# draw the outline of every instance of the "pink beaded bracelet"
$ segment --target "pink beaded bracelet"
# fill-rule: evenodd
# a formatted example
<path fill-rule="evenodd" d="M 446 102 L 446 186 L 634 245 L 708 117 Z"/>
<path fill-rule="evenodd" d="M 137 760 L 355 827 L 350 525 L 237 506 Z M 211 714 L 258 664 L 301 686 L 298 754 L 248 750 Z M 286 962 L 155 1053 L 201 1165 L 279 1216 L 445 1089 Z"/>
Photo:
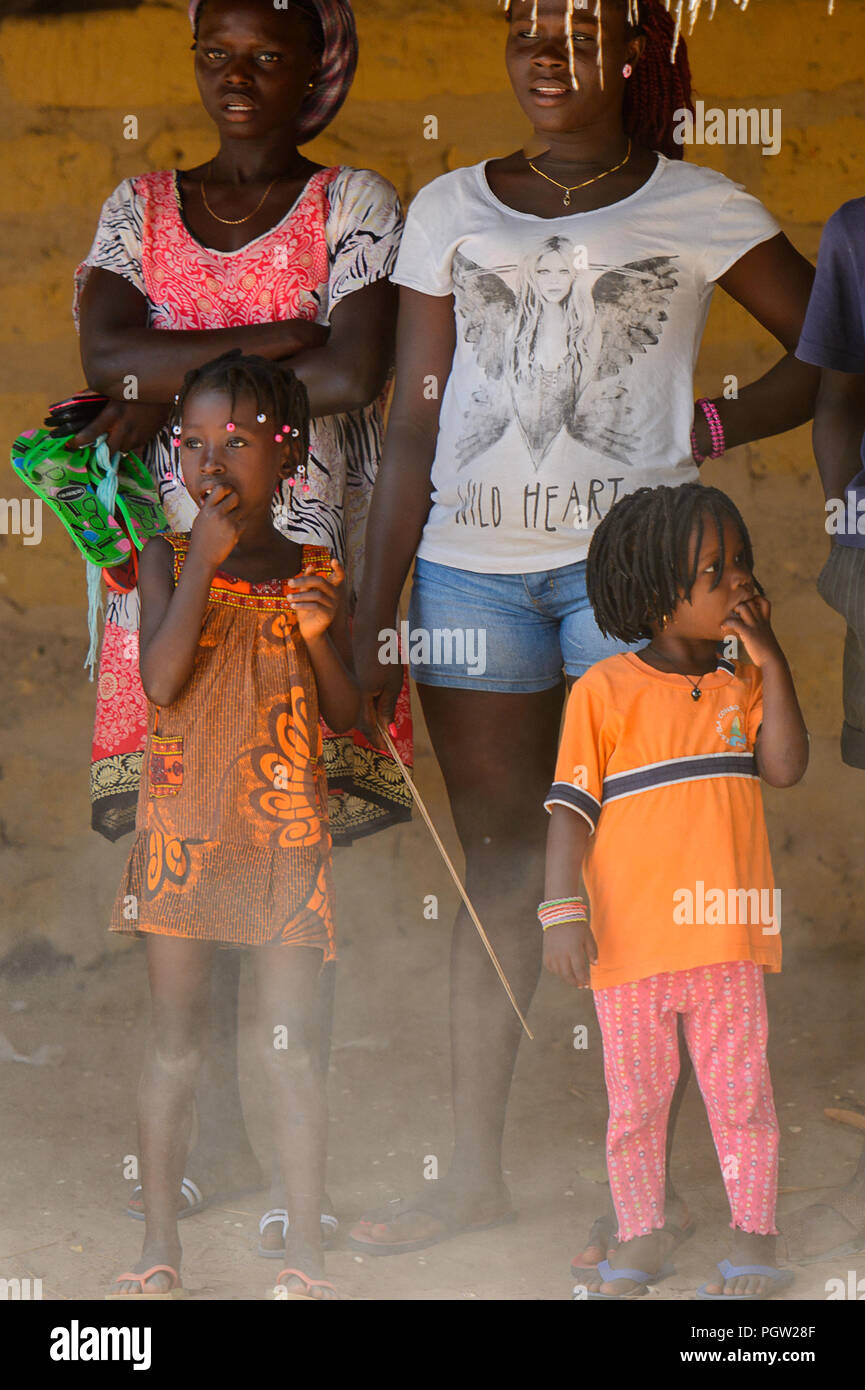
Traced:
<path fill-rule="evenodd" d="M 709 427 L 711 440 L 711 451 L 709 455 L 703 455 L 699 451 L 696 439 L 696 430 L 692 428 L 690 437 L 691 441 L 692 455 L 697 464 L 702 464 L 708 456 L 713 459 L 721 457 L 726 451 L 726 445 L 724 429 L 718 412 L 712 402 L 705 398 L 700 398 L 695 405 L 702 410 Z"/>

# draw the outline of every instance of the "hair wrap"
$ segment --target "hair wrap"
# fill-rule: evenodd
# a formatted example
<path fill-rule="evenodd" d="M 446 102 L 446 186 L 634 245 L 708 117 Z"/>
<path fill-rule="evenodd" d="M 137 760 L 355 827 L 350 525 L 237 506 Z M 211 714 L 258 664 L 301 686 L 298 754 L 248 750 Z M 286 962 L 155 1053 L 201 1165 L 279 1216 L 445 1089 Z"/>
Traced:
<path fill-rule="evenodd" d="M 324 37 L 324 49 L 314 88 L 310 90 L 300 109 L 297 126 L 297 138 L 299 145 L 311 141 L 328 126 L 344 103 L 354 78 L 358 59 L 358 42 L 354 16 L 349 0 L 308 0 L 317 14 Z M 191 0 L 189 7 L 189 19 L 194 30 L 197 15 L 203 0 Z"/>

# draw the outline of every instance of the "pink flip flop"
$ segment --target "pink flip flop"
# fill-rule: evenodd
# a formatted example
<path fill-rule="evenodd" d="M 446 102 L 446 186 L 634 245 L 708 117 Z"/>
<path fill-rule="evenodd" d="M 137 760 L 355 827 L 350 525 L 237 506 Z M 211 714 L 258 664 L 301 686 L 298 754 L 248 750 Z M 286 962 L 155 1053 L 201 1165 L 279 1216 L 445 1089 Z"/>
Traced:
<path fill-rule="evenodd" d="M 319 1287 L 328 1289 L 336 1293 L 334 1285 L 328 1281 L 311 1279 L 298 1269 L 287 1268 L 280 1271 L 270 1297 L 277 1301 L 295 1300 L 318 1301 L 332 1301 L 315 1299 L 314 1295 L 310 1292 L 280 1292 L 285 1286 L 284 1281 L 287 1276 L 293 1276 L 299 1279 L 307 1290 Z"/>
<path fill-rule="evenodd" d="M 105 1296 L 106 1301 L 113 1300 L 143 1299 L 164 1301 L 187 1297 L 187 1292 L 183 1289 L 179 1273 L 172 1267 L 159 1263 L 141 1274 L 131 1272 L 121 1273 L 114 1282 L 131 1282 L 138 1283 L 140 1292 L 136 1293 L 110 1293 Z M 144 1286 L 155 1274 L 162 1272 L 167 1273 L 172 1279 L 172 1287 L 168 1292 L 144 1293 Z"/>

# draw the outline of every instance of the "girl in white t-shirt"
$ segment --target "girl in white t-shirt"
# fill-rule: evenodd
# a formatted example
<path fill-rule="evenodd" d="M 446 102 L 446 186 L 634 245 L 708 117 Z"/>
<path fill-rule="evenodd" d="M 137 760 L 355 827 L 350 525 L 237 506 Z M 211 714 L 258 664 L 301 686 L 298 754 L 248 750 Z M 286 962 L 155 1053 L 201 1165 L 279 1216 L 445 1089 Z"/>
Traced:
<path fill-rule="evenodd" d="M 812 415 L 817 373 L 793 358 L 814 274 L 758 201 L 717 172 L 681 162 L 673 113 L 690 107 L 690 77 L 684 44 L 670 63 L 674 24 L 660 0 L 610 0 L 584 8 L 562 0 L 514 0 L 506 7 L 508 71 L 516 96 L 535 129 L 537 155 L 521 151 L 446 174 L 419 192 L 411 207 L 394 278 L 402 286 L 396 392 L 370 517 L 364 585 L 354 627 L 357 670 L 370 702 L 370 718 L 389 721 L 399 686 L 399 667 L 387 665 L 378 633 L 392 627 L 402 586 L 416 557 L 411 609 L 413 672 L 465 855 L 468 888 L 524 1007 L 529 1005 L 540 969 L 540 943 L 532 922 L 543 882 L 544 818 L 540 808 L 553 771 L 564 684 L 622 646 L 600 636 L 585 591 L 585 559 L 593 530 L 618 497 L 637 488 L 694 481 L 705 456 L 797 426 Z M 382 1254 L 422 1248 L 457 1232 L 508 1219 L 511 1204 L 500 1173 L 500 1144 L 520 1029 L 464 913 L 459 913 L 452 954 L 455 1151 L 450 1173 L 429 1192 L 356 1226 L 352 1241 Z M 720 284 L 778 339 L 787 355 L 733 400 L 693 403 L 693 373 L 714 285 Z M 669 1195 L 670 1230 L 689 1233 L 688 1213 Z M 607 1253 L 607 1239 L 595 1232 L 582 1260 L 593 1265 Z"/>

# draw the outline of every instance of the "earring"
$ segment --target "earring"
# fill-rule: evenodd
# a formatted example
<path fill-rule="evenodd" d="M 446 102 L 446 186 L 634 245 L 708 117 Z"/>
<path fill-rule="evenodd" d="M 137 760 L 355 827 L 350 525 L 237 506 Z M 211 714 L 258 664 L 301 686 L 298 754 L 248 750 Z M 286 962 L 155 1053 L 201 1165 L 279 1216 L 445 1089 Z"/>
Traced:
<path fill-rule="evenodd" d="M 627 63 L 623 69 L 623 76 L 627 79 L 631 77 L 633 70 L 631 63 Z"/>

